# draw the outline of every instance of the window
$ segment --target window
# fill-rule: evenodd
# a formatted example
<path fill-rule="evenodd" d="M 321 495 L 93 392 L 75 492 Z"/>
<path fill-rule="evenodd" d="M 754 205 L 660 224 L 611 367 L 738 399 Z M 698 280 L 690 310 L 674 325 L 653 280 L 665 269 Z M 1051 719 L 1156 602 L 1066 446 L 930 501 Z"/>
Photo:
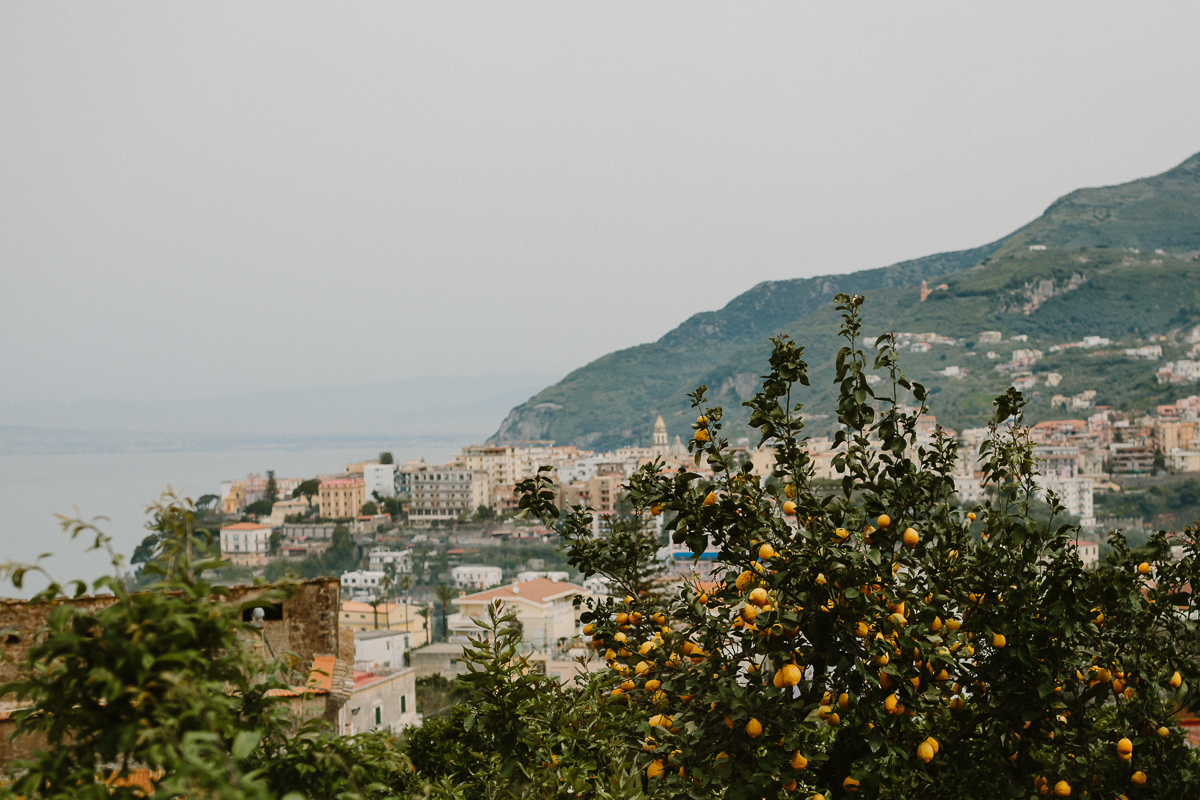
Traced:
<path fill-rule="evenodd" d="M 406 696 L 402 695 L 400 699 L 400 709 L 401 713 L 406 713 Z"/>
<path fill-rule="evenodd" d="M 375 724 L 377 725 L 381 724 L 381 707 L 376 706 L 375 711 Z"/>

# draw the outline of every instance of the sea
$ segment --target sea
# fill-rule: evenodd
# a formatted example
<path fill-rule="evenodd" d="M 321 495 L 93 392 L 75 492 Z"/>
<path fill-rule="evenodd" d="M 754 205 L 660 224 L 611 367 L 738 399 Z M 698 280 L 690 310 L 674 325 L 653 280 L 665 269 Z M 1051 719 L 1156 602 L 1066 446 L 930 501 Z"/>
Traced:
<path fill-rule="evenodd" d="M 102 575 L 114 573 L 106 552 L 90 550 L 95 536 L 73 540 L 63 529 L 60 516 L 93 520 L 99 529 L 112 538 L 113 547 L 127 560 L 146 534 L 147 508 L 167 489 L 194 499 L 206 494 L 218 494 L 221 480 L 244 479 L 248 473 L 275 470 L 277 477 L 305 477 L 342 472 L 345 464 L 373 459 L 381 449 L 390 449 L 397 463 L 421 458 L 432 464 L 447 463 L 459 447 L 434 445 L 418 448 L 329 447 L 308 449 L 240 449 L 193 452 L 119 452 L 0 455 L 0 563 L 39 563 L 57 582 L 80 579 L 90 584 Z M 6 579 L 0 585 L 0 597 L 26 598 L 45 587 L 47 579 L 31 572 L 20 590 Z"/>

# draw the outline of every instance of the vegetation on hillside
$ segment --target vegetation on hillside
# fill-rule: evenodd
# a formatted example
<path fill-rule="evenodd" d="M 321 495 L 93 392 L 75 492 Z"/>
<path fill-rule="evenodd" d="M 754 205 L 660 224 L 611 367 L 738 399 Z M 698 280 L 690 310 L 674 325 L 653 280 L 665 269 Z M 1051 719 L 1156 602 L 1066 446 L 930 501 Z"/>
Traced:
<path fill-rule="evenodd" d="M 662 413 L 672 435 L 688 436 L 687 393 L 700 382 L 711 388 L 711 396 L 731 409 L 727 430 L 736 437 L 748 434 L 739 407 L 753 389 L 768 337 L 783 332 L 806 344 L 815 364 L 828 364 L 838 346 L 829 333 L 837 322 L 828 305 L 835 292 L 870 294 L 876 301 L 872 331 L 934 332 L 972 343 L 983 329 L 1030 336 L 1029 346 L 1043 348 L 1091 334 L 1122 340 L 1129 346 L 1200 322 L 1200 153 L 1164 174 L 1113 187 L 1081 190 L 1059 200 L 1037 220 L 992 245 L 850 274 L 763 283 L 738 296 L 720 311 L 697 314 L 656 342 L 612 353 L 576 371 L 512 411 L 495 438 L 499 440 L 546 438 L 596 449 L 648 442 L 656 416 Z M 1010 378 L 994 373 L 981 348 L 936 346 L 926 357 L 914 357 L 911 370 L 934 392 L 932 407 L 939 420 L 955 428 L 986 424 L 989 399 L 1005 389 Z M 1096 388 L 1097 402 L 1131 410 L 1148 408 L 1200 387 L 1157 387 L 1153 364 L 1121 357 L 1107 362 L 1076 352 L 1045 365 L 1068 369 L 1067 394 Z M 810 410 L 833 414 L 835 399 L 822 377 L 805 400 Z M 1063 417 L 1048 406 L 1054 392 L 1043 387 L 1028 409 L 1037 420 Z M 966 379 L 947 378 L 933 373 L 955 363 L 971 372 Z M 1055 293 L 1025 313 L 1038 289 L 1053 279 Z M 920 300 L 922 279 L 932 291 L 925 303 Z M 1075 275 L 1086 281 L 1063 292 Z M 1030 244 L 1046 245 L 1045 251 L 1029 251 Z"/>

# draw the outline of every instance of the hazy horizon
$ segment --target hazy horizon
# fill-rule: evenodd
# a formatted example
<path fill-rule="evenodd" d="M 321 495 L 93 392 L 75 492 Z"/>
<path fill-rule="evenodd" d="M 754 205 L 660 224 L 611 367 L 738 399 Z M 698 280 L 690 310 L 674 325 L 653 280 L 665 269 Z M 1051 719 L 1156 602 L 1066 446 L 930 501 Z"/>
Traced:
<path fill-rule="evenodd" d="M 48 2 L 0 6 L 0 337 L 0 399 L 12 403 L 170 400 L 392 381 L 415 375 L 564 374 L 609 352 L 657 339 L 694 313 L 716 309 L 758 282 L 870 268 L 992 241 L 1038 216 L 1056 198 L 1079 187 L 1118 183 L 1167 170 L 1200 149 L 1200 78 L 1192 42 L 1200 20 L 1196 4 L 1022 3 L 980 8 L 945 3 L 733 6 L 701 3 L 573 5 L 539 2 L 490 5 L 214 3 L 197 6 L 127 3 L 84 5 Z"/>

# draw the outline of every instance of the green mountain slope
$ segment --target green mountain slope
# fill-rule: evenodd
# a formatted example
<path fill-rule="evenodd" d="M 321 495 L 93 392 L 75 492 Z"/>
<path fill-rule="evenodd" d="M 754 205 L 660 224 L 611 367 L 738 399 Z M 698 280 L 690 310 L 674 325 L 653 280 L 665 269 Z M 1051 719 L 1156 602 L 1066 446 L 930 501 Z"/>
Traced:
<path fill-rule="evenodd" d="M 672 434 L 690 435 L 687 393 L 703 382 L 725 407 L 732 423 L 745 419 L 739 404 L 754 391 L 768 351 L 767 336 L 786 332 L 807 348 L 814 386 L 803 400 L 814 415 L 833 413 L 832 357 L 838 345 L 832 299 L 837 292 L 866 294 L 867 332 L 932 332 L 958 340 L 956 345 L 934 344 L 928 353 L 905 353 L 903 364 L 910 377 L 933 387 L 932 412 L 952 428 L 984 423 L 992 398 L 1013 380 L 1011 374 L 994 371 L 1017 348 L 1043 349 L 1091 335 L 1115 340 L 1110 347 L 1049 354 L 1032 368 L 1040 383 L 1031 391 L 1033 412 L 1043 418 L 1064 416 L 1049 403 L 1054 395 L 1096 390 L 1096 402 L 1128 408 L 1148 406 L 1191 391 L 1156 385 L 1153 374 L 1161 363 L 1127 357 L 1123 351 L 1163 335 L 1164 360 L 1186 355 L 1191 346 L 1182 335 L 1200 321 L 1200 159 L 1199 153 L 1166 173 L 1113 187 L 1077 190 L 1055 202 L 1042 216 L 1003 239 L 975 249 L 942 254 L 852 274 L 760 283 L 718 311 L 696 314 L 656 342 L 611 353 L 575 371 L 510 412 L 491 442 L 549 439 L 595 449 L 648 441 L 655 417 L 662 413 Z M 983 330 L 1028 336 L 1028 341 L 975 346 Z M 946 377 L 936 373 L 957 365 L 966 377 Z M 1050 371 L 1063 376 L 1057 387 L 1045 383 Z M 921 281 L 933 290 L 922 303 Z M 833 421 L 814 418 L 816 431 Z"/>

